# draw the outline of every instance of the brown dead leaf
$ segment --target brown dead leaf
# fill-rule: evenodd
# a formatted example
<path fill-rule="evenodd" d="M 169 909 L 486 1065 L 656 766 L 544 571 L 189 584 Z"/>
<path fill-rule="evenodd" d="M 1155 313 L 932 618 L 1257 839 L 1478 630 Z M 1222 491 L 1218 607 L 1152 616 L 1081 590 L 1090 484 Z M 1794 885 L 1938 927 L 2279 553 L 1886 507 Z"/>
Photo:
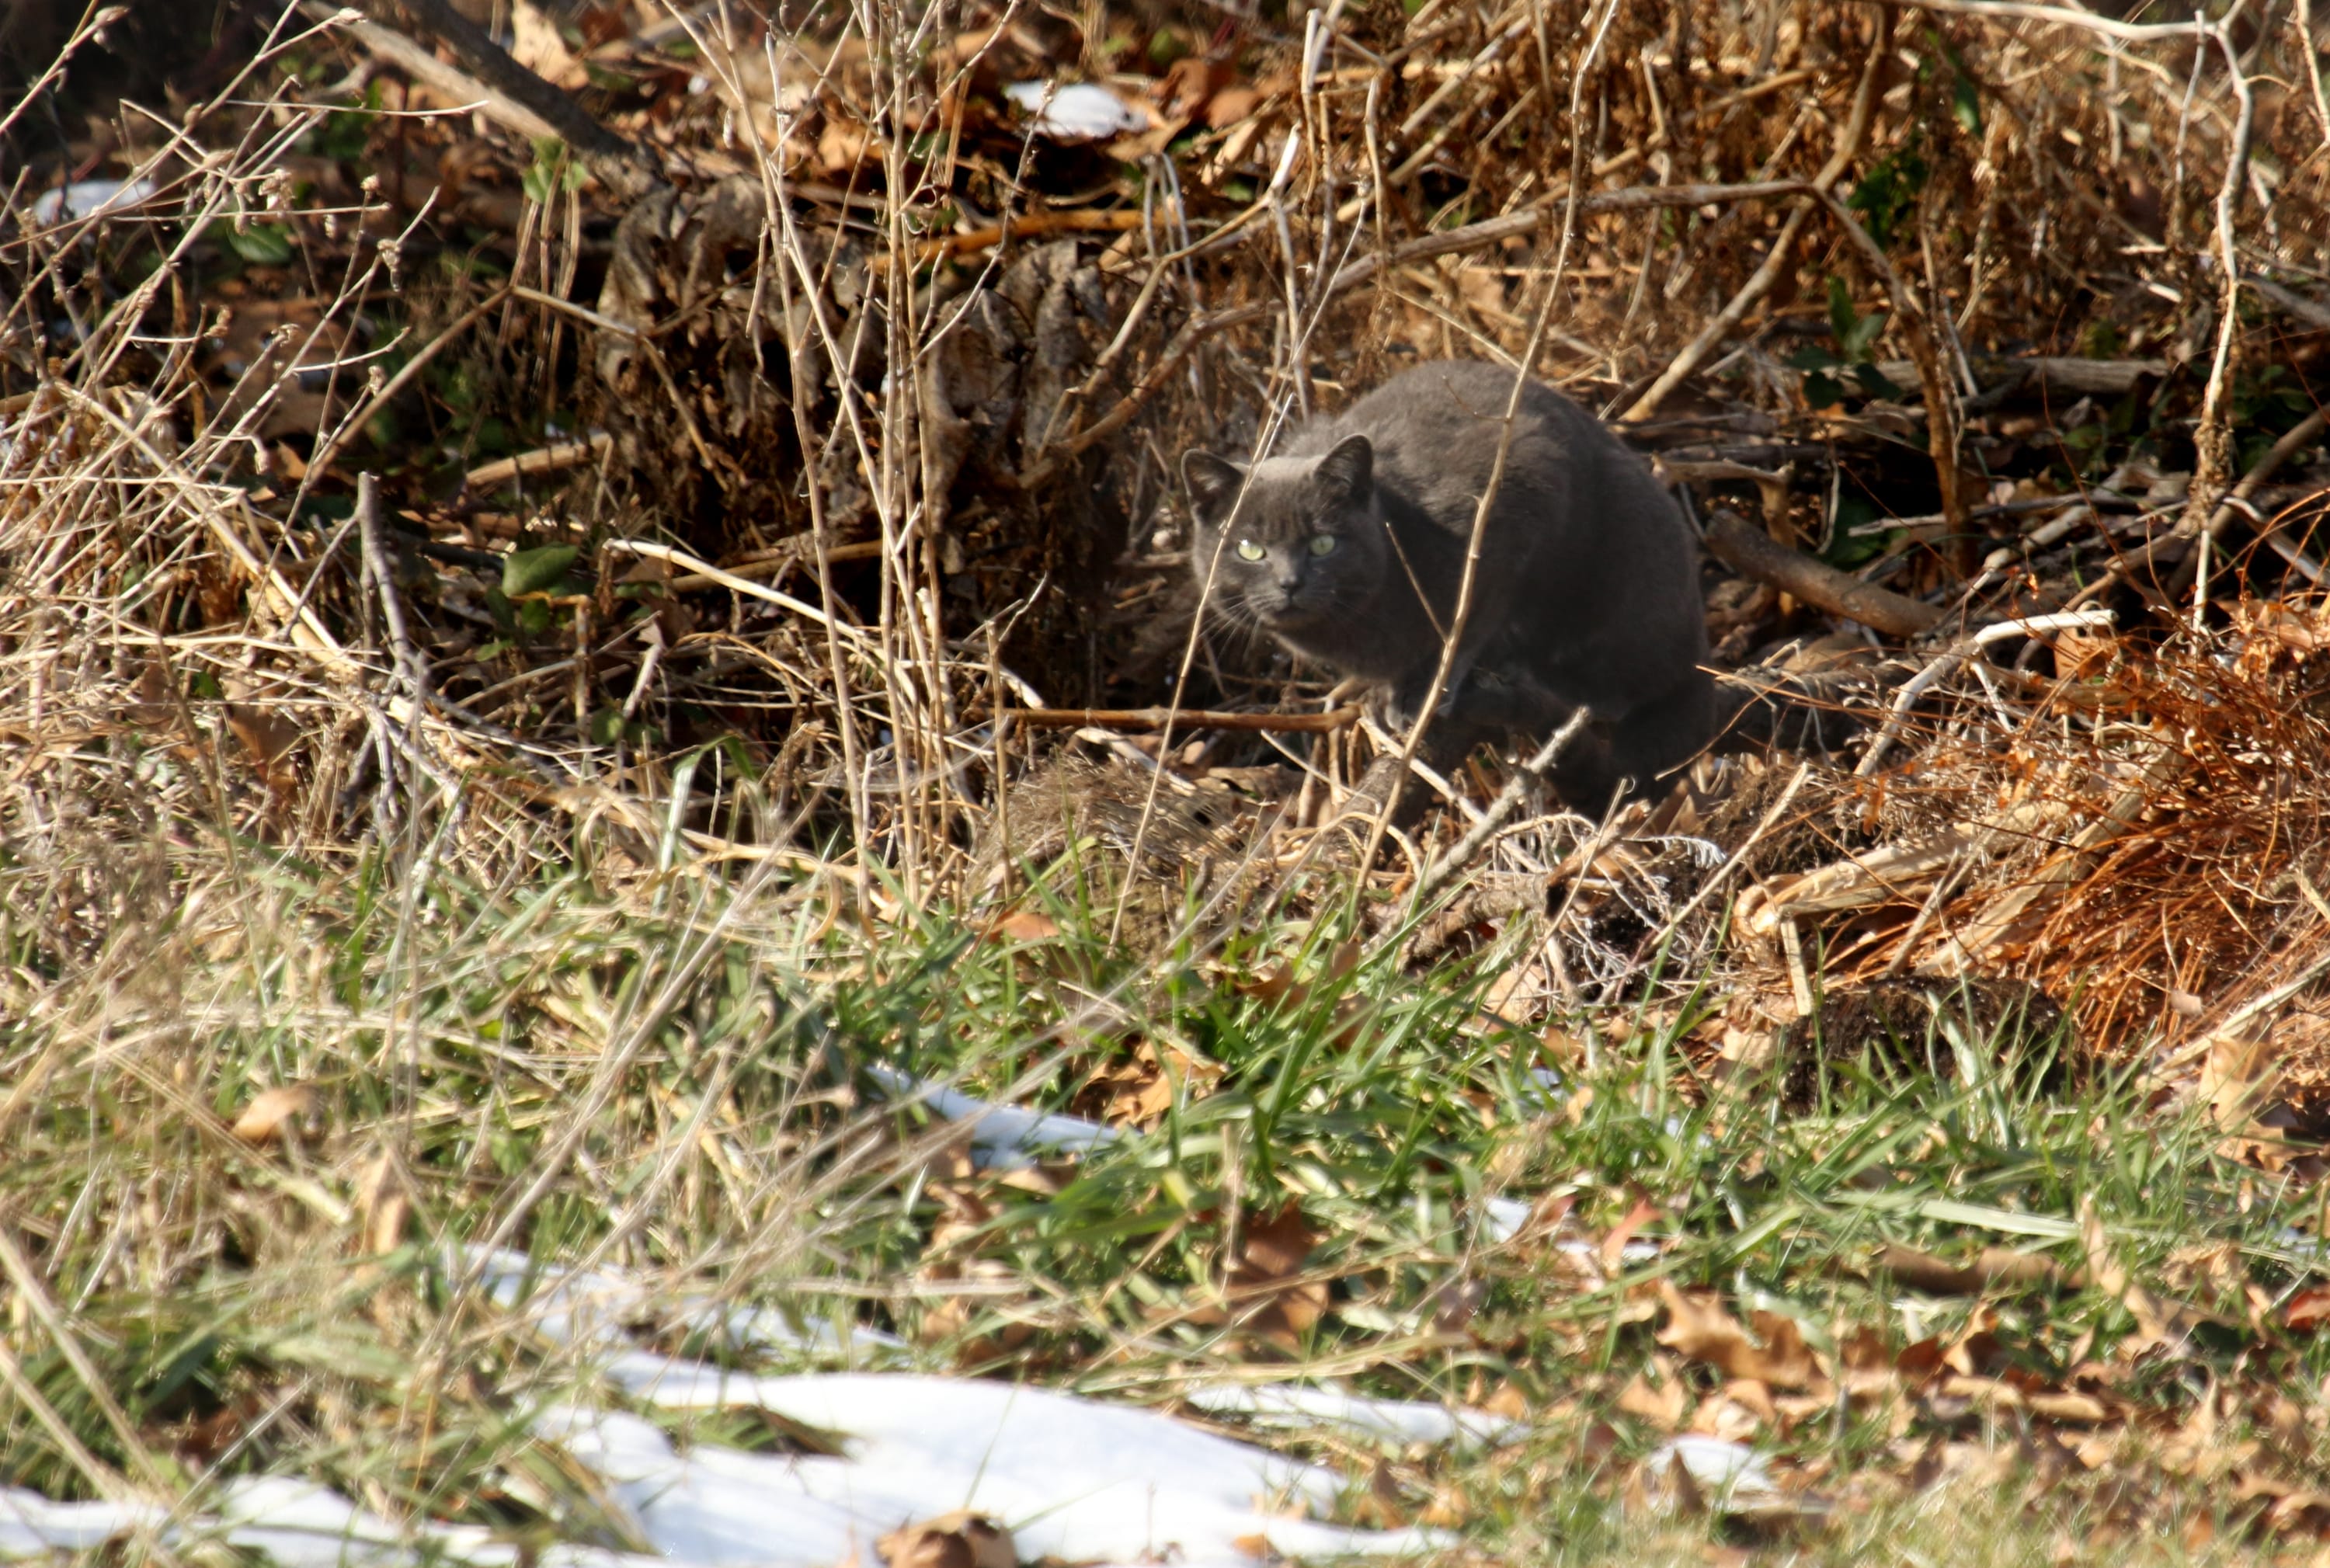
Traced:
<path fill-rule="evenodd" d="M 357 1206 L 367 1253 L 377 1256 L 394 1251 L 403 1242 L 412 1212 L 410 1193 L 394 1156 L 384 1151 L 366 1167 L 358 1184 Z"/>
<path fill-rule="evenodd" d="M 1299 1204 L 1290 1204 L 1274 1214 L 1250 1220 L 1240 1235 L 1238 1254 L 1225 1271 L 1222 1306 L 1204 1305 L 1184 1315 L 1182 1320 L 1199 1326 L 1234 1325 L 1253 1337 L 1289 1347 L 1324 1315 L 1330 1295 L 1326 1280 L 1302 1278 L 1321 1235 L 1303 1217 Z"/>
<path fill-rule="evenodd" d="M 2098 1289 L 2118 1299 L 2136 1319 L 2140 1344 L 2123 1343 L 2123 1354 L 2129 1355 L 2153 1345 L 2165 1345 L 2181 1352 L 2187 1347 L 2190 1330 L 2202 1324 L 2224 1325 L 2225 1319 L 2191 1305 L 2163 1298 L 2136 1283 L 2113 1253 L 2107 1233 L 2090 1199 L 2082 1199 L 2079 1213 L 2081 1241 L 2087 1254 L 2088 1277 Z"/>
<path fill-rule="evenodd" d="M 2193 1090 L 2193 1099 L 2208 1109 L 2214 1119 L 2229 1131 L 2245 1130 L 2254 1124 L 2258 1113 L 2269 1105 L 2278 1083 L 2278 1054 L 2265 1037 L 2220 1036 L 2212 1042 Z"/>
<path fill-rule="evenodd" d="M 1601 1262 L 1606 1275 L 1615 1277 L 1621 1270 L 1625 1246 L 1650 1220 L 1664 1217 L 1659 1206 L 1644 1196 L 1638 1199 L 1627 1213 L 1603 1240 L 1598 1250 Z"/>
<path fill-rule="evenodd" d="M 1215 90 L 1206 105 L 1202 118 L 1209 128 L 1217 130 L 1226 128 L 1248 118 L 1261 104 L 1264 96 L 1256 87 L 1242 83 L 1235 83 Z"/>
<path fill-rule="evenodd" d="M 1355 968 L 1363 951 L 1359 943 L 1355 941 L 1340 944 L 1332 950 L 1316 981 L 1297 981 L 1292 963 L 1282 963 L 1276 970 L 1263 978 L 1239 983 L 1235 988 L 1243 996 L 1265 1002 L 1284 1002 L 1298 1007 L 1310 1001 L 1314 994 L 1349 975 Z"/>
<path fill-rule="evenodd" d="M 1266 978 L 1240 984 L 1235 988 L 1243 996 L 1283 1005 L 1290 1012 L 1302 1009 L 1354 969 L 1362 953 L 1360 943 L 1348 942 L 1336 947 L 1318 978 L 1308 982 L 1295 979 L 1292 964 L 1283 964 Z M 1349 1050 L 1357 1044 L 1369 1010 L 1362 998 L 1346 994 L 1337 999 L 1334 1010 L 1335 1031 L 1330 1041 L 1337 1049 Z"/>
<path fill-rule="evenodd" d="M 1913 1386 L 1922 1384 L 1936 1375 L 1946 1365 L 1946 1349 L 1938 1337 L 1927 1337 L 1905 1347 L 1895 1359 L 1894 1367 L 1905 1382 Z"/>
<path fill-rule="evenodd" d="M 176 707 L 172 699 L 172 689 L 166 667 L 159 658 L 149 657 L 141 664 L 132 692 L 132 699 L 128 705 L 128 716 L 132 723 L 142 728 L 154 729 L 167 723 L 176 716 Z"/>
<path fill-rule="evenodd" d="M 1321 1236 L 1304 1218 L 1298 1204 L 1289 1204 L 1270 1218 L 1248 1223 L 1245 1233 L 1240 1261 L 1232 1270 L 1232 1284 L 1243 1275 L 1274 1281 L 1301 1271 Z"/>
<path fill-rule="evenodd" d="M 514 35 L 513 55 L 535 72 L 559 86 L 569 90 L 588 85 L 589 76 L 585 67 L 568 46 L 554 18 L 526 0 L 515 0 L 508 14 Z"/>
<path fill-rule="evenodd" d="M 1944 1365 L 1966 1376 L 1988 1377 L 2002 1371 L 2013 1363 L 2006 1345 L 1995 1332 L 1996 1314 L 1984 1311 L 1971 1321 L 1959 1337 L 1948 1346 L 1941 1359 Z"/>
<path fill-rule="evenodd" d="M 1527 1422 L 1532 1413 L 1527 1398 L 1511 1382 L 1501 1382 L 1494 1391 L 1482 1397 L 1473 1397 L 1467 1402 L 1484 1412 L 1516 1422 Z"/>
<path fill-rule="evenodd" d="M 878 1539 L 876 1546 L 888 1568 L 1017 1568 L 1018 1555 L 1010 1533 L 982 1515 L 959 1510 L 905 1526 Z"/>
<path fill-rule="evenodd" d="M 2085 680 L 2103 675 L 2116 661 L 2120 648 L 2117 636 L 2108 629 L 2098 630 L 2072 628 L 2056 634 L 2052 645 L 2057 675 L 2062 679 Z"/>
<path fill-rule="evenodd" d="M 1160 1122 L 1172 1107 L 1178 1084 L 1194 1099 L 1208 1091 L 1222 1073 L 1219 1065 L 1193 1057 L 1178 1047 L 1168 1044 L 1161 1054 L 1152 1041 L 1136 1040 L 1130 1053 L 1100 1067 L 1075 1098 L 1075 1110 L 1113 1125 L 1149 1129 Z"/>
<path fill-rule="evenodd" d="M 2024 1395 L 2024 1404 L 2033 1414 L 2046 1420 L 2070 1425 L 2096 1426 L 2114 1419 L 2115 1409 L 2093 1395 L 2072 1391 L 2040 1391 Z"/>
<path fill-rule="evenodd" d="M 1655 1338 L 1686 1357 L 1715 1366 L 1733 1378 L 1750 1379 L 1776 1387 L 1801 1390 L 1824 1379 L 1794 1321 L 1775 1313 L 1757 1312 L 1754 1320 L 1764 1343 L 1758 1346 L 1710 1291 L 1682 1292 L 1667 1280 L 1660 1280 L 1660 1291 L 1670 1318 Z"/>
<path fill-rule="evenodd" d="M 878 156 L 879 149 L 867 128 L 862 123 L 829 117 L 817 140 L 817 160 L 821 170 L 829 176 L 847 175 L 869 157 Z"/>
<path fill-rule="evenodd" d="M 1741 1443 L 1748 1442 L 1766 1426 L 1768 1419 L 1776 1423 L 1767 1387 L 1749 1380 L 1736 1380 L 1722 1390 L 1711 1393 L 1702 1400 L 1690 1420 L 1691 1432 Z M 1735 1397 L 1734 1390 L 1754 1390 L 1747 1401 Z"/>
<path fill-rule="evenodd" d="M 1059 937 L 1063 933 L 1056 922 L 1038 912 L 1015 909 L 995 917 L 980 931 L 980 940 L 987 941 L 1036 942 Z"/>
<path fill-rule="evenodd" d="M 1760 1422 L 1776 1425 L 1779 1418 L 1770 1388 L 1761 1381 L 1751 1379 L 1736 1379 L 1727 1384 L 1721 1392 L 1724 1398 L 1750 1413 Z"/>
<path fill-rule="evenodd" d="M 2282 1534 L 2318 1535 L 2330 1526 L 2330 1496 L 2301 1485 L 2249 1470 L 2233 1477 L 2232 1497 L 2236 1502 L 2266 1502 L 2259 1522 L 2268 1528 Z"/>
<path fill-rule="evenodd" d="M 2302 1289 L 2284 1306 L 2281 1321 L 2286 1328 L 2297 1331 L 2310 1331 L 2319 1328 L 2325 1320 L 2330 1320 L 2330 1286 L 2316 1285 Z"/>
<path fill-rule="evenodd" d="M 1228 61 L 1211 61 L 1193 53 L 1176 60 L 1151 89 L 1166 118 L 1188 123 L 1205 109 L 1217 91 L 1228 85 L 1235 76 L 1235 68 Z"/>
<path fill-rule="evenodd" d="M 1864 1325 L 1845 1334 L 1838 1343 L 1839 1358 L 1843 1368 L 1852 1372 L 1891 1373 L 1896 1365 L 1888 1338 L 1883 1330 Z"/>
<path fill-rule="evenodd" d="M 235 1138 L 253 1146 L 301 1139 L 320 1129 L 323 1101 L 313 1086 L 297 1082 L 268 1089 L 256 1095 L 231 1128 Z"/>
<path fill-rule="evenodd" d="M 1662 1431 L 1673 1431 L 1681 1426 L 1687 1413 L 1688 1399 L 1680 1381 L 1670 1376 L 1653 1386 L 1638 1371 L 1621 1392 L 1616 1402 L 1618 1410 L 1647 1422 Z"/>
<path fill-rule="evenodd" d="M 1880 1248 L 1872 1267 L 1890 1275 L 1899 1284 L 1937 1295 L 1978 1295 L 1990 1289 L 2028 1289 L 2063 1283 L 2067 1276 L 2051 1259 L 2013 1249 L 1984 1246 L 1971 1261 L 1958 1264 L 1921 1250 L 1889 1243 Z"/>
<path fill-rule="evenodd" d="M 226 727 L 232 730 L 251 760 L 271 786 L 279 772 L 289 773 L 287 756 L 298 742 L 298 726 L 287 718 L 282 708 L 249 702 L 226 703 Z"/>

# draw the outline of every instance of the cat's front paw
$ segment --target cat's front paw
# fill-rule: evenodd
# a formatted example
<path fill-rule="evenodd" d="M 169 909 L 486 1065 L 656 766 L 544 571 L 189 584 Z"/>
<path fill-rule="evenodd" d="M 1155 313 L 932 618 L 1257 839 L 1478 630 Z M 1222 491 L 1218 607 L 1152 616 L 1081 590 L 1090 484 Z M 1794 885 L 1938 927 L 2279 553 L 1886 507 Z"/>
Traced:
<path fill-rule="evenodd" d="M 1387 731 L 1396 735 L 1403 735 L 1412 728 L 1423 709 L 1423 699 L 1427 694 L 1425 689 L 1412 690 L 1386 690 L 1378 702 L 1377 711 L 1379 722 Z"/>

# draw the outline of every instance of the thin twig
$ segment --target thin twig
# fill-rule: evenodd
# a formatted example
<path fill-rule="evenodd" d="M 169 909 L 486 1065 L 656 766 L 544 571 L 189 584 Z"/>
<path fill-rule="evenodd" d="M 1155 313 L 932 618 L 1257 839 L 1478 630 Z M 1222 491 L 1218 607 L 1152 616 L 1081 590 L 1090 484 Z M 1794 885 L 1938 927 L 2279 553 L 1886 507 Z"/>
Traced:
<path fill-rule="evenodd" d="M 605 542 L 603 548 L 665 562 L 731 590 L 785 608 L 827 628 L 832 633 L 862 645 L 873 640 L 870 634 L 789 594 L 725 571 L 686 552 L 653 542 L 613 539 Z"/>
<path fill-rule="evenodd" d="M 1092 709 L 1008 709 L 999 716 L 1010 726 L 1023 728 L 1078 728 L 1085 726 L 1142 732 L 1172 728 L 1176 732 L 1206 729 L 1255 732 L 1324 733 L 1346 728 L 1358 721 L 1363 710 L 1357 706 L 1346 706 L 1323 713 L 1303 713 L 1227 712 L 1153 707 L 1126 710 Z"/>
<path fill-rule="evenodd" d="M 2239 305 L 2242 277 L 2234 223 L 2246 185 L 2256 97 L 2242 70 L 2233 43 L 2220 23 L 2205 30 L 2222 55 L 2240 109 L 2215 207 L 2215 241 L 2223 279 L 2218 334 L 2200 418 L 2194 432 L 2195 461 L 2189 486 L 2187 508 L 2175 531 L 2184 538 L 2202 537 L 2195 557 L 2194 616 L 2200 616 L 2207 593 L 2207 559 L 2216 510 L 2227 489 L 2234 457 L 2232 430 L 2232 358 L 2240 330 Z"/>
<path fill-rule="evenodd" d="M 1900 687 L 1877 734 L 1871 740 L 1855 771 L 1856 777 L 1872 777 L 1906 722 L 1909 712 L 1926 693 L 1951 675 L 1981 648 L 2014 637 L 2039 636 L 2065 630 L 2108 628 L 2117 621 L 2116 612 L 2107 609 L 2084 609 L 2009 620 L 1987 626 L 1943 652 Z"/>
<path fill-rule="evenodd" d="M 1719 869 L 1705 881 L 1690 900 L 1665 922 L 1646 950 L 1661 950 L 1681 927 L 1746 860 L 1747 855 L 1780 818 L 1810 776 L 1813 765 L 1808 761 L 1801 764 L 1755 827 Z"/>
<path fill-rule="evenodd" d="M 510 290 L 507 287 L 496 288 L 425 345 L 357 409 L 318 442 L 315 453 L 307 460 L 309 474 L 320 476 L 348 439 L 363 429 L 419 375 L 434 358 L 503 301 Z"/>
<path fill-rule="evenodd" d="M 2294 24 L 2297 32 L 2299 52 L 2306 64 L 2325 147 L 2330 149 L 2330 94 L 2325 94 L 2325 80 L 2315 40 L 2311 0 L 2296 0 Z"/>
<path fill-rule="evenodd" d="M 1418 901 L 1428 900 L 1478 855 L 1518 808 L 1530 787 L 1543 778 L 1567 746 L 1591 720 L 1591 712 L 1582 705 L 1514 773 L 1482 816 L 1452 848 L 1432 864 L 1418 880 L 1416 896 Z"/>
<path fill-rule="evenodd" d="M 359 528 L 363 559 L 381 604 L 397 667 L 418 710 L 428 702 L 431 684 L 427 666 L 413 642 L 382 524 L 376 479 L 369 470 L 359 474 L 355 515 Z"/>

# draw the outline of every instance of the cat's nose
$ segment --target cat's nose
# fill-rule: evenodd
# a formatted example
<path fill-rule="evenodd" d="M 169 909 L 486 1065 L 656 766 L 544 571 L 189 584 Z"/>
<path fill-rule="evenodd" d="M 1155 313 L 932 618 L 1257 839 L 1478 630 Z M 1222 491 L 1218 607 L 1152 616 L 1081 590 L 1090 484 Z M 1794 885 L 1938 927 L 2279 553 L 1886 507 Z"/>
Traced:
<path fill-rule="evenodd" d="M 1283 595 L 1292 598 L 1301 587 L 1302 580 L 1299 575 L 1283 574 L 1276 579 L 1276 585 Z"/>

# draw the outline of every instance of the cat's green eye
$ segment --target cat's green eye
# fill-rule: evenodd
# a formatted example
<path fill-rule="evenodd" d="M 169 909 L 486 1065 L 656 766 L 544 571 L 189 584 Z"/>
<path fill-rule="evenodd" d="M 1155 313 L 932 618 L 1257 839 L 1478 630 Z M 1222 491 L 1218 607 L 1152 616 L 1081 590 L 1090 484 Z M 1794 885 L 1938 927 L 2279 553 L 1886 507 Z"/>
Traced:
<path fill-rule="evenodd" d="M 1236 553 L 1240 559 L 1252 562 L 1264 560 L 1266 553 L 1263 546 L 1251 541 L 1240 540 L 1236 546 Z"/>
<path fill-rule="evenodd" d="M 1314 534 L 1310 543 L 1309 548 L 1312 555 L 1322 557 L 1333 553 L 1338 546 L 1339 541 L 1333 534 Z"/>

